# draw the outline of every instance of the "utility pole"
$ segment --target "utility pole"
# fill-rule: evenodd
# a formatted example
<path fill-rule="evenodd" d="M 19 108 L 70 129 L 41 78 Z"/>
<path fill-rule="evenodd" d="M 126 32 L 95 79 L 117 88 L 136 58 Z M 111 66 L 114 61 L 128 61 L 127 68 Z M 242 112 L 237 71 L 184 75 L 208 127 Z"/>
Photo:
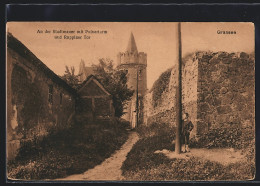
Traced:
<path fill-rule="evenodd" d="M 138 83 L 139 79 L 138 78 L 139 74 L 138 73 L 139 69 L 137 67 L 137 81 L 136 86 L 137 84 L 136 91 L 136 128 L 138 125 L 138 117 L 139 109 L 138 106 L 139 108 L 138 99 Z"/>
<path fill-rule="evenodd" d="M 177 31 L 178 45 L 176 48 L 177 48 L 177 77 L 176 96 L 176 133 L 175 148 L 175 152 L 176 154 L 180 154 L 181 152 L 181 141 L 180 136 L 181 138 L 182 119 L 182 58 L 181 33 L 181 23 L 179 22 L 177 27 Z"/>

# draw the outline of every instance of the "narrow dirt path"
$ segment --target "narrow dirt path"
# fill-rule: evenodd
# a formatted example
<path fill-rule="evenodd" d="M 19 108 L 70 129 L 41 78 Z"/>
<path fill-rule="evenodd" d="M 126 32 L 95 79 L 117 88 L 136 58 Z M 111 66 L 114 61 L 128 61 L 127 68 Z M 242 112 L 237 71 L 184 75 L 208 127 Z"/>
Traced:
<path fill-rule="evenodd" d="M 107 180 L 123 180 L 121 168 L 122 164 L 125 160 L 128 153 L 132 148 L 134 144 L 138 141 L 139 138 L 137 133 L 135 132 L 131 132 L 128 139 L 122 147 L 114 153 L 111 157 L 107 159 L 99 165 L 87 171 L 82 174 L 72 175 L 65 178 L 59 179 L 56 180 Z"/>

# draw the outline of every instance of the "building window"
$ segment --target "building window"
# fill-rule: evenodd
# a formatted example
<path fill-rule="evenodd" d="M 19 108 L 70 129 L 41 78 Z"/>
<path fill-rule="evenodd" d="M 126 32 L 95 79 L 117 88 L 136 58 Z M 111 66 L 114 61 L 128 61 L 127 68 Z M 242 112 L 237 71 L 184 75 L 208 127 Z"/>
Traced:
<path fill-rule="evenodd" d="M 61 92 L 60 94 L 60 104 L 62 104 L 62 96 L 63 96 Z"/>
<path fill-rule="evenodd" d="M 52 104 L 53 104 L 53 85 L 49 85 L 48 99 L 49 103 Z"/>
<path fill-rule="evenodd" d="M 139 70 L 138 73 L 138 77 L 139 75 L 138 79 L 141 80 L 142 80 L 142 70 Z"/>

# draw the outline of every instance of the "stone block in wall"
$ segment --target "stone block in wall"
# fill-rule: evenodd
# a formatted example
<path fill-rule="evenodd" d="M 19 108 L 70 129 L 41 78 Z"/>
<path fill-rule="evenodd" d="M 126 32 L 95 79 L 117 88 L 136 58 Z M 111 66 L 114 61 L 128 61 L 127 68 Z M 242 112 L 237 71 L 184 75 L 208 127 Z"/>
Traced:
<path fill-rule="evenodd" d="M 246 91 L 247 90 L 243 87 L 239 87 L 238 90 L 239 93 L 245 93 Z"/>
<path fill-rule="evenodd" d="M 207 121 L 207 122 L 216 120 L 215 116 L 211 114 L 206 114 L 205 117 L 205 121 Z"/>
<path fill-rule="evenodd" d="M 211 65 L 213 64 L 209 65 L 203 69 L 206 71 L 206 74 L 213 76 L 213 75 L 215 72 L 219 74 L 219 70 L 217 69 L 217 65 Z"/>
<path fill-rule="evenodd" d="M 199 63 L 200 63 L 204 64 L 202 63 L 207 64 L 209 63 L 209 58 L 204 55 L 200 60 L 199 58 Z M 210 56 L 210 58 L 211 58 L 211 57 Z"/>
<path fill-rule="evenodd" d="M 206 76 L 208 72 L 207 72 L 207 69 L 206 68 L 202 68 L 202 66 L 198 69 L 198 74 L 203 77 L 203 76 Z M 202 64 L 201 64 L 202 65 Z"/>
<path fill-rule="evenodd" d="M 243 78 L 244 80 L 244 85 L 246 86 L 250 86 L 250 87 L 254 86 L 255 82 L 255 78 L 253 77 L 256 75 L 252 74 L 248 74 Z"/>
<path fill-rule="evenodd" d="M 217 57 L 220 58 L 220 59 L 228 57 L 229 53 L 225 52 L 219 52 L 215 55 L 219 56 Z"/>
<path fill-rule="evenodd" d="M 209 87 L 205 86 L 201 86 L 200 88 L 199 86 L 197 92 L 201 92 L 205 93 L 209 91 Z"/>
<path fill-rule="evenodd" d="M 241 61 L 237 58 L 232 58 L 231 63 L 229 65 L 230 68 L 236 69 L 240 69 L 241 63 Z"/>
<path fill-rule="evenodd" d="M 222 87 L 220 90 L 221 95 L 222 94 L 226 94 L 228 92 L 228 88 L 226 87 Z"/>
<path fill-rule="evenodd" d="M 204 121 L 208 123 L 208 127 L 210 128 L 211 126 L 216 124 L 216 120 L 215 115 L 211 114 L 207 114 L 205 117 L 205 120 Z"/>
<path fill-rule="evenodd" d="M 213 90 L 213 94 L 215 95 L 220 94 L 220 90 L 221 89 L 217 88 Z"/>
<path fill-rule="evenodd" d="M 205 95 L 203 94 L 199 94 L 197 98 L 198 100 L 198 102 L 204 102 L 205 100 Z"/>
<path fill-rule="evenodd" d="M 218 106 L 217 109 L 218 114 L 226 114 L 230 112 L 232 112 L 232 110 L 230 106 L 231 105 L 220 105 L 222 106 Z"/>
<path fill-rule="evenodd" d="M 233 124 L 239 124 L 240 122 L 239 117 L 236 115 L 230 115 L 229 118 L 228 123 Z"/>
<path fill-rule="evenodd" d="M 246 109 L 247 111 L 254 112 L 255 108 L 254 102 L 252 100 L 248 100 L 245 110 Z"/>
<path fill-rule="evenodd" d="M 241 103 L 239 103 L 233 104 L 235 103 L 232 104 L 233 110 L 240 111 L 242 111 L 245 107 L 245 105 Z"/>
<path fill-rule="evenodd" d="M 243 60 L 241 60 L 240 58 L 236 60 L 237 65 L 236 69 L 240 69 L 243 65 L 243 63 L 244 65 Z"/>
<path fill-rule="evenodd" d="M 210 108 L 209 109 L 209 104 L 206 102 L 202 102 L 204 103 L 199 103 L 198 106 L 198 110 L 199 108 L 200 112 L 208 112 Z"/>
<path fill-rule="evenodd" d="M 243 75 L 244 74 L 239 72 L 242 70 L 245 71 L 240 67 L 236 68 L 232 68 L 230 65 L 228 68 L 229 72 L 228 70 L 229 74 L 228 73 L 229 77 L 236 76 L 240 75 L 238 76 L 242 77 Z"/>
<path fill-rule="evenodd" d="M 254 122 L 250 121 L 251 120 L 246 120 L 242 122 L 242 127 L 254 126 Z"/>
<path fill-rule="evenodd" d="M 209 82 L 207 86 L 209 91 L 212 91 L 216 89 L 221 89 L 221 85 L 219 83 Z"/>
<path fill-rule="evenodd" d="M 219 64 L 218 66 L 218 70 L 222 73 L 220 74 L 225 74 L 226 75 L 229 71 L 228 65 L 224 64 Z"/>
<path fill-rule="evenodd" d="M 243 99 L 246 99 L 242 96 L 244 95 L 238 92 L 233 92 L 234 103 L 244 102 L 245 100 Z"/>
<path fill-rule="evenodd" d="M 247 102 L 246 98 L 243 97 L 240 93 L 236 93 L 235 95 L 234 93 L 233 103 L 235 110 L 242 111 L 245 107 L 246 106 L 248 101 Z"/>
<path fill-rule="evenodd" d="M 232 76 L 228 79 L 230 80 L 226 82 L 225 85 L 228 85 L 230 90 L 233 91 L 237 89 L 238 89 L 238 88 L 241 84 L 242 82 L 240 77 Z"/>
<path fill-rule="evenodd" d="M 212 66 L 219 64 L 219 62 L 222 60 L 218 59 L 220 58 L 214 57 L 210 59 L 209 62 Z"/>
<path fill-rule="evenodd" d="M 224 77 L 220 75 L 220 72 L 219 75 L 218 75 L 214 77 L 213 78 L 214 83 L 218 83 L 219 84 L 224 82 L 225 80 L 225 78 Z"/>
<path fill-rule="evenodd" d="M 209 105 L 213 105 L 214 104 L 214 100 L 213 100 L 215 96 L 213 96 L 213 95 L 209 93 L 209 95 L 208 93 L 205 97 L 205 102 L 209 104 Z"/>
<path fill-rule="evenodd" d="M 248 59 L 249 57 L 249 55 L 247 53 L 243 52 L 240 53 L 240 58 L 244 59 Z"/>
<path fill-rule="evenodd" d="M 239 92 L 239 83 L 238 82 L 234 82 L 230 84 L 229 86 L 230 92 L 231 90 L 234 94 L 234 92 Z"/>
<path fill-rule="evenodd" d="M 214 97 L 213 100 L 213 106 L 220 106 L 221 104 L 221 99 L 216 97 Z"/>
<path fill-rule="evenodd" d="M 242 121 L 251 119 L 252 117 L 253 119 L 253 114 L 249 112 L 248 112 L 243 111 L 239 112 L 239 117 L 240 117 Z"/>
<path fill-rule="evenodd" d="M 201 120 L 204 120 L 207 114 L 207 113 L 199 111 L 198 113 L 197 111 L 197 118 Z"/>
<path fill-rule="evenodd" d="M 232 103 L 233 101 L 233 93 L 231 92 L 227 92 L 229 93 L 220 96 L 221 104 L 223 105 L 227 105 Z"/>
<path fill-rule="evenodd" d="M 198 135 L 200 135 L 207 132 L 208 130 L 208 123 L 204 121 L 197 121 L 197 129 L 196 130 Z"/>
<path fill-rule="evenodd" d="M 228 114 L 223 114 L 221 115 L 217 115 L 216 118 L 216 124 L 220 124 L 229 123 L 230 119 L 230 115 Z"/>
<path fill-rule="evenodd" d="M 229 57 L 231 56 L 226 56 L 228 57 L 224 57 L 222 60 L 222 63 L 226 64 L 230 64 L 232 62 L 232 58 Z"/>

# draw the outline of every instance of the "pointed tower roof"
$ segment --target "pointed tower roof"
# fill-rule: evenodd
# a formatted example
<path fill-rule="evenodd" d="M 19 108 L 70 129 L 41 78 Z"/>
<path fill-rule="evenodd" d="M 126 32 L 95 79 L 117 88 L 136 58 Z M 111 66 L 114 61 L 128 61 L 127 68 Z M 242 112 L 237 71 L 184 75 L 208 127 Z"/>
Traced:
<path fill-rule="evenodd" d="M 85 66 L 85 63 L 83 59 L 81 59 L 80 66 Z"/>
<path fill-rule="evenodd" d="M 85 69 L 85 63 L 83 59 L 82 58 L 79 66 L 79 74 L 83 73 Z"/>
<path fill-rule="evenodd" d="M 131 32 L 130 38 L 128 44 L 126 51 L 134 53 L 134 52 L 138 52 L 134 37 L 133 33 Z"/>

